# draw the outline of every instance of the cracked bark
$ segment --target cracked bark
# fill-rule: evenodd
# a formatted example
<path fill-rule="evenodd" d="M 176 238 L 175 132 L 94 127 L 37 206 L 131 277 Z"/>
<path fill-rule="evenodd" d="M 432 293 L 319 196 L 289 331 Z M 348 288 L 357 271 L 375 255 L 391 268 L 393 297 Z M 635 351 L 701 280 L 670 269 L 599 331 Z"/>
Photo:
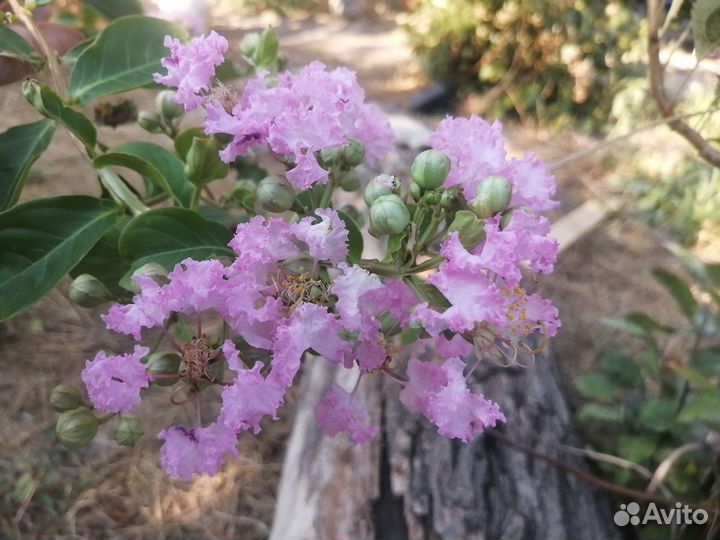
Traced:
<path fill-rule="evenodd" d="M 348 385 L 351 375 L 320 359 L 310 359 L 306 366 L 295 421 L 283 471 L 271 540 L 318 539 L 370 539 L 393 540 L 416 539 L 565 539 L 610 540 L 622 537 L 614 524 L 608 496 L 562 470 L 508 446 L 486 434 L 467 444 L 442 438 L 426 420 L 405 410 L 398 402 L 399 385 L 378 376 L 364 377 L 357 395 L 368 403 L 381 427 L 381 435 L 374 443 L 356 448 L 343 434 L 333 439 L 321 436 L 314 424 L 313 408 L 333 379 Z M 475 369 L 472 383 L 475 390 L 499 403 L 509 420 L 501 429 L 505 436 L 581 468 L 587 467 L 583 459 L 557 451 L 555 444 L 580 445 L 571 428 L 571 412 L 551 354 L 545 353 L 529 368 L 502 368 L 484 364 Z"/>

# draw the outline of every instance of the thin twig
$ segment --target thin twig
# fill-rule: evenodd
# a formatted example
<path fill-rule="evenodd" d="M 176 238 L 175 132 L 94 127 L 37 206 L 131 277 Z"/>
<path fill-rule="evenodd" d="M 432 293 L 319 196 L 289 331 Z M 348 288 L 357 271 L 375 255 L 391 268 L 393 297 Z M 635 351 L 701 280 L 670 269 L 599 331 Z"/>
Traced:
<path fill-rule="evenodd" d="M 660 44 L 659 31 L 661 24 L 662 12 L 660 0 L 647 0 L 647 8 L 649 29 L 648 42 L 648 72 L 650 92 L 658 106 L 660 113 L 664 118 L 669 119 L 675 115 L 675 105 L 667 96 L 664 85 L 664 70 L 659 58 L 660 52 Z M 686 139 L 698 152 L 701 157 L 713 166 L 720 167 L 720 151 L 716 148 L 698 132 L 681 119 L 668 120 L 668 126 Z"/>
<path fill-rule="evenodd" d="M 495 430 L 485 432 L 490 436 L 517 450 L 542 460 L 558 468 L 568 472 L 585 482 L 608 491 L 629 497 L 635 500 L 653 502 L 666 506 L 673 506 L 677 503 L 696 509 L 703 509 L 713 514 L 718 510 L 702 501 L 694 501 L 690 502 L 662 497 L 657 495 L 636 490 L 601 479 L 577 467 L 568 464 L 515 441 Z"/>
<path fill-rule="evenodd" d="M 660 464 L 656 469 L 651 480 L 646 489 L 646 493 L 654 493 L 658 487 L 663 481 L 671 469 L 674 463 L 683 455 L 689 452 L 702 448 L 701 444 L 697 442 L 690 442 L 692 443 L 687 443 L 677 448 L 668 455 Z"/>

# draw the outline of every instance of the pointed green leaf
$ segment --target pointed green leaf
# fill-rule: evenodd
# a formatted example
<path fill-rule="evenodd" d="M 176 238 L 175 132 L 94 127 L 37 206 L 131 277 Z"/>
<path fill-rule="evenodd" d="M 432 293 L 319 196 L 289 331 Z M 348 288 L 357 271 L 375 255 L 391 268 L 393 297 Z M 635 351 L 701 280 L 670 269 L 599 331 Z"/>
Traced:
<path fill-rule="evenodd" d="M 650 430 L 660 432 L 669 430 L 673 423 L 677 406 L 675 402 L 667 399 L 655 398 L 647 401 L 641 406 L 637 420 L 641 426 Z"/>
<path fill-rule="evenodd" d="M 29 80 L 23 83 L 22 90 L 23 94 L 30 104 L 38 110 L 41 114 L 62 124 L 69 130 L 91 151 L 95 146 L 97 141 L 97 134 L 96 129 L 90 120 L 83 114 L 65 105 L 59 96 L 48 87 L 33 80 Z"/>
<path fill-rule="evenodd" d="M 112 202 L 85 196 L 64 196 L 35 200 L 14 207 L 0 214 L 0 315 L 2 321 L 18 313 L 43 297 L 70 271 L 114 224 L 120 216 L 120 207 Z"/>
<path fill-rule="evenodd" d="M 604 401 L 610 400 L 617 394 L 618 388 L 614 381 L 604 374 L 592 372 L 579 377 L 575 382 L 577 389 L 585 398 L 596 399 Z"/>
<path fill-rule="evenodd" d="M 121 253 L 133 262 L 132 269 L 136 269 L 149 262 L 156 262 L 170 269 L 176 264 L 186 258 L 201 260 L 213 257 L 234 257 L 233 252 L 226 246 L 232 236 L 231 230 L 217 223 L 209 221 L 192 211 L 180 208 L 160 208 L 145 213 L 133 219 L 124 230 L 120 238 L 119 245 Z"/>
<path fill-rule="evenodd" d="M 137 172 L 145 178 L 153 182 L 170 195 L 182 206 L 189 207 L 195 187 L 189 182 L 184 171 L 184 165 L 173 153 L 156 144 L 142 141 L 128 143 L 96 158 L 94 164 L 96 168 L 114 166 L 127 168 Z"/>
<path fill-rule="evenodd" d="M 351 216 L 342 211 L 338 211 L 338 217 L 343 220 L 348 231 L 348 260 L 353 263 L 357 263 L 361 260 L 364 247 L 363 237 L 358 226 Z"/>
<path fill-rule="evenodd" d="M 675 274 L 662 268 L 655 268 L 652 272 L 655 278 L 673 297 L 687 318 L 692 322 L 698 307 L 697 302 L 687 284 Z"/>
<path fill-rule="evenodd" d="M 64 64 L 72 67 L 76 62 L 78 58 L 88 47 L 94 43 L 95 39 L 88 39 L 77 44 L 73 47 L 59 59 Z"/>
<path fill-rule="evenodd" d="M 0 55 L 8 56 L 29 62 L 37 67 L 42 66 L 44 59 L 32 46 L 29 42 L 19 34 L 6 26 L 0 26 Z"/>
<path fill-rule="evenodd" d="M 55 124 L 47 119 L 32 123 L 13 127 L 0 135 L 0 210 L 4 210 L 16 203 L 30 168 L 49 145 L 55 130 Z"/>
<path fill-rule="evenodd" d="M 153 74 L 161 71 L 160 60 L 170 53 L 163 43 L 166 35 L 184 39 L 188 34 L 180 27 L 165 20 L 135 15 L 116 19 L 100 33 L 93 44 L 85 49 L 78 57 L 71 75 L 69 92 L 71 97 L 78 102 L 82 103 L 98 97 L 125 91 L 148 85 L 153 83 Z"/>
<path fill-rule="evenodd" d="M 589 403 L 584 405 L 577 415 L 577 420 L 582 423 L 591 423 L 595 422 L 606 423 L 618 423 L 622 422 L 624 418 L 624 414 L 621 408 L 594 403 Z"/>
<path fill-rule="evenodd" d="M 696 0 L 692 10 L 692 27 L 695 46 L 698 59 L 702 59 L 709 52 L 720 45 L 720 6 L 716 0 Z"/>
<path fill-rule="evenodd" d="M 178 134 L 174 142 L 174 146 L 176 151 L 182 160 L 185 160 L 187 154 L 191 147 L 195 137 L 207 137 L 202 128 L 194 127 L 185 130 Z"/>
<path fill-rule="evenodd" d="M 123 16 L 134 15 L 142 15 L 143 9 L 140 0 L 84 0 L 86 5 L 91 6 L 106 18 L 112 20 Z"/>

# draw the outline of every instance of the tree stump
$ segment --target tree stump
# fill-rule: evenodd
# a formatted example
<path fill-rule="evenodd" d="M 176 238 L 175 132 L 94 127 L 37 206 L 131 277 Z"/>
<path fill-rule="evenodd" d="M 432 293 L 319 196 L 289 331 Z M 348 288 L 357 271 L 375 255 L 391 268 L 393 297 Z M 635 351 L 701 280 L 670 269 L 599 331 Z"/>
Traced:
<path fill-rule="evenodd" d="M 314 423 L 314 406 L 333 381 L 351 389 L 357 374 L 338 369 L 322 358 L 310 358 L 306 363 L 296 415 L 283 470 L 271 540 L 371 539 L 390 540 L 419 539 L 561 539 L 612 540 L 621 537 L 619 529 L 614 525 L 608 496 L 563 470 L 505 444 L 488 432 L 467 444 L 439 436 L 434 426 L 418 415 L 406 411 L 398 400 L 399 384 L 381 376 L 364 376 L 356 395 L 366 402 L 382 430 L 375 442 L 355 447 L 343 433 L 333 438 L 324 437 Z M 571 430 L 571 412 L 551 353 L 539 354 L 531 367 L 498 367 L 483 361 L 473 374 L 473 388 L 499 404 L 509 421 L 498 429 L 504 436 L 579 468 L 587 467 L 582 458 L 565 453 L 559 454 L 556 445 L 579 445 Z"/>

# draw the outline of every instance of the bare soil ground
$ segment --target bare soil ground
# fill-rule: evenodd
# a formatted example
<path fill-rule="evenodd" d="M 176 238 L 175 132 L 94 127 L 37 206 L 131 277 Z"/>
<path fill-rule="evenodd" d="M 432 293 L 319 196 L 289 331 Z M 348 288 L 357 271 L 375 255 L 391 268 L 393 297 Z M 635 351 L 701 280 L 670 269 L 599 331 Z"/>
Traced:
<path fill-rule="evenodd" d="M 267 425 L 259 441 L 248 435 L 241 440 L 241 457 L 230 462 L 216 478 L 200 478 L 188 484 L 170 481 L 159 468 L 158 441 L 148 435 L 134 450 L 116 446 L 105 433 L 86 449 L 74 453 L 63 448 L 55 439 L 53 428 L 57 416 L 46 401 L 51 388 L 60 383 L 78 384 L 83 363 L 100 347 L 119 346 L 102 328 L 97 313 L 76 309 L 64 298 L 63 287 L 22 315 L 0 327 L 0 487 L 0 538 L 156 539 L 185 538 L 264 538 L 268 534 L 292 404 L 286 405 L 282 421 Z M 540 289 L 558 305 L 565 325 L 553 345 L 568 380 L 591 367 L 599 354 L 625 339 L 597 323 L 600 318 L 639 309 L 657 314 L 665 323 L 678 319 L 670 299 L 649 277 L 651 267 L 675 265 L 653 232 L 629 217 L 614 219 L 563 253 L 554 275 L 541 279 Z M 422 82 L 400 29 L 391 23 L 375 22 L 348 23 L 318 20 L 300 23 L 287 20 L 277 25 L 291 66 L 319 57 L 330 65 L 347 64 L 356 68 L 369 96 L 390 108 L 404 108 L 409 96 Z M 22 199 L 69 193 L 98 193 L 92 172 L 66 135 L 61 135 L 34 168 Z M 595 192 L 608 193 L 608 153 L 575 162 L 557 170 L 561 207 L 556 218 L 582 203 Z M 551 134 L 520 127 L 509 127 L 508 134 L 513 151 L 532 150 L 551 161 L 592 143 L 571 133 Z M 14 85 L 0 89 L 0 129 L 37 118 Z M 155 418 L 147 433 L 176 415 L 164 398 L 151 397 L 138 415 Z M 112 145 L 141 136 L 165 144 L 160 136 L 149 136 L 134 126 L 122 126 L 117 129 L 101 128 L 99 137 Z M 242 28 L 227 29 L 230 38 L 240 38 L 245 28 L 264 25 L 262 21 L 247 21 Z M 134 92 L 140 108 L 151 105 L 152 91 Z"/>

